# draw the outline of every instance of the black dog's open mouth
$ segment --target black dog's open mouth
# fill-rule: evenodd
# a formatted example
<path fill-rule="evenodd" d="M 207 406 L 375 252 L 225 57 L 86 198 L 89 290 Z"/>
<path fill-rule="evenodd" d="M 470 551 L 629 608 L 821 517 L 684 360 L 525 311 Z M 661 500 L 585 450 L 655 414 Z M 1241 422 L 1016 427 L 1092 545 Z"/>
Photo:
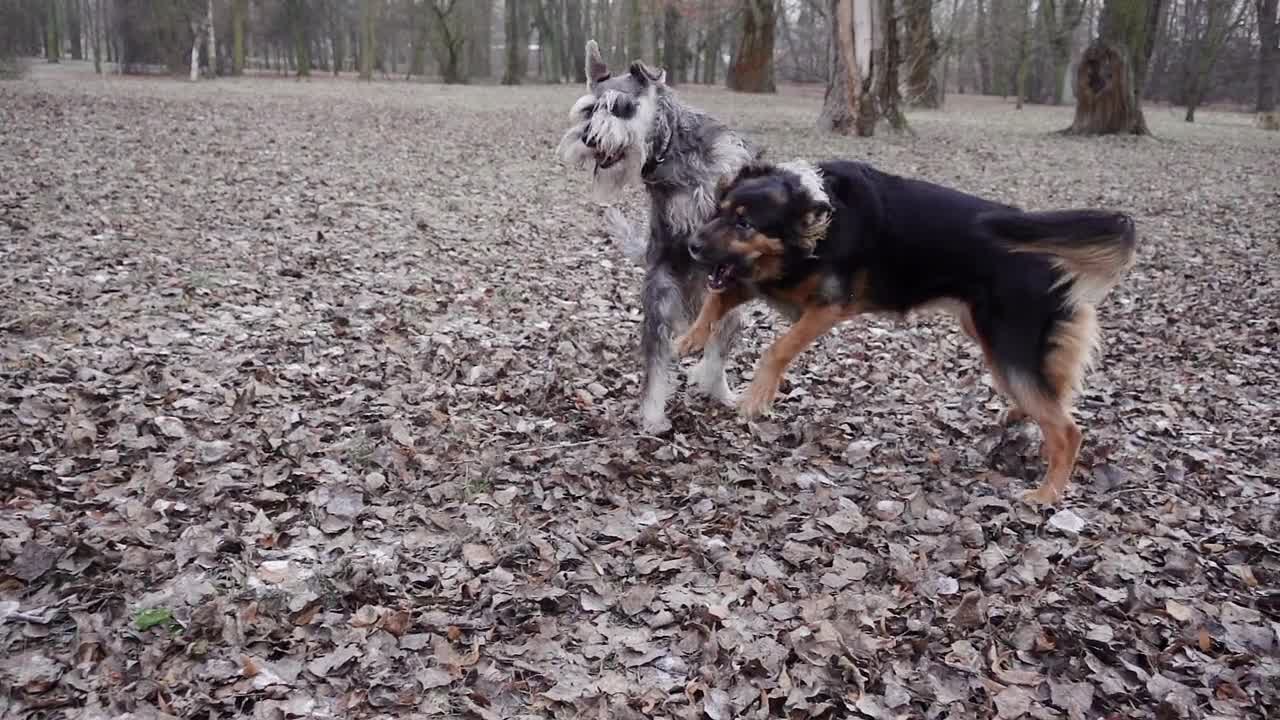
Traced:
<path fill-rule="evenodd" d="M 729 264 L 722 264 L 716 266 L 709 275 L 707 284 L 709 289 L 713 292 L 720 292 L 726 289 L 733 280 L 733 267 Z"/>
<path fill-rule="evenodd" d="M 596 155 L 596 170 L 605 170 L 615 165 L 623 159 L 625 155 L 625 150 L 621 150 L 612 155 L 605 155 L 598 153 Z"/>

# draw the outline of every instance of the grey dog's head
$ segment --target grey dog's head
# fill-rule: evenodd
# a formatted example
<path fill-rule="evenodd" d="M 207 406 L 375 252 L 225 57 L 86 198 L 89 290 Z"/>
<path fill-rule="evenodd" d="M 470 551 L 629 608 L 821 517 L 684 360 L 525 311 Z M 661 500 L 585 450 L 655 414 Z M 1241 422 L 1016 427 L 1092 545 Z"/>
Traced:
<path fill-rule="evenodd" d="M 612 75 L 601 57 L 597 44 L 593 39 L 586 46 L 588 92 L 574 103 L 570 115 L 573 125 L 564 135 L 558 147 L 558 154 L 563 161 L 581 168 L 593 165 L 593 192 L 598 201 L 612 200 L 628 183 L 640 181 L 643 167 L 651 152 L 651 136 L 658 110 L 658 96 L 665 91 L 665 72 L 636 60 L 624 74 Z"/>

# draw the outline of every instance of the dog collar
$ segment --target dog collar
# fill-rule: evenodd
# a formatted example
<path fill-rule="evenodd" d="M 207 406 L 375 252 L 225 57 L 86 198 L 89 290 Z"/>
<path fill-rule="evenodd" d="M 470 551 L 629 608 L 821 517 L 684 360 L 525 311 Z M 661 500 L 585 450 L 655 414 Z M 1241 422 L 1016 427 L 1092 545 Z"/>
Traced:
<path fill-rule="evenodd" d="M 660 148 L 656 148 L 656 150 L 646 161 L 642 169 L 642 177 L 647 177 L 653 173 L 659 165 L 665 162 L 666 152 L 669 147 L 671 137 L 670 133 L 665 133 L 663 137 L 663 142 Z"/>

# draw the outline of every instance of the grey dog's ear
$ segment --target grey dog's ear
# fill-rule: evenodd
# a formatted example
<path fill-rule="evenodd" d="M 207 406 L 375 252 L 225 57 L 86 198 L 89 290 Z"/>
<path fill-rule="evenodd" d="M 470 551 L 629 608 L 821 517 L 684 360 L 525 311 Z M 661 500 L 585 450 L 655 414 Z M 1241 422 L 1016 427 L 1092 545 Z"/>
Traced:
<path fill-rule="evenodd" d="M 589 90 L 593 90 L 596 84 L 610 78 L 610 73 L 606 64 L 603 59 L 596 41 L 592 39 L 587 42 L 585 51 L 586 63 L 586 75 Z"/>
<path fill-rule="evenodd" d="M 653 83 L 659 85 L 664 84 L 666 73 L 664 69 L 654 67 L 638 60 L 633 62 L 630 68 L 630 74 L 634 77 L 642 84 Z"/>

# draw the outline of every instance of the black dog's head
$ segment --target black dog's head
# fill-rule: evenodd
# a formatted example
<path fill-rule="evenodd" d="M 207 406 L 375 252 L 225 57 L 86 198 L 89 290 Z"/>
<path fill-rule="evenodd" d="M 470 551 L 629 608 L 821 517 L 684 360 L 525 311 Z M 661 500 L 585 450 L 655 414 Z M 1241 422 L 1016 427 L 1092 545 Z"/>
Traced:
<path fill-rule="evenodd" d="M 755 164 L 743 168 L 733 180 L 720 188 L 717 200 L 717 211 L 690 240 L 690 252 L 695 260 L 712 267 L 707 283 L 711 292 L 722 292 L 738 282 L 765 283 L 778 278 L 783 271 L 787 256 L 803 257 L 811 255 L 824 234 L 832 212 L 819 172 L 809 163 L 794 162 L 781 165 Z"/>

